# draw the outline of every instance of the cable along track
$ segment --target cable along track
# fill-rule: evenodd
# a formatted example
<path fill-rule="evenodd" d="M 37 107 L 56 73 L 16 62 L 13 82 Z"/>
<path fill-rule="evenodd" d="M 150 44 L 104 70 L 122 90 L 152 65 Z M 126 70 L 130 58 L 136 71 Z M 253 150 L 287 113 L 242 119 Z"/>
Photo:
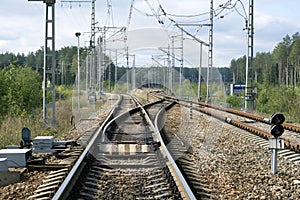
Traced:
<path fill-rule="evenodd" d="M 88 145 L 86 155 L 79 159 L 77 164 L 79 169 L 68 176 L 63 186 L 55 195 L 53 199 L 188 199 L 195 199 L 187 184 L 183 183 L 184 179 L 181 173 L 176 166 L 175 162 L 169 155 L 168 149 L 158 147 L 163 143 L 159 133 L 158 128 L 154 126 L 148 114 L 154 117 L 156 112 L 162 107 L 164 99 L 142 106 L 140 105 L 129 110 L 127 105 L 128 97 L 123 97 L 123 100 L 117 109 L 122 110 L 125 105 L 127 111 L 123 112 L 113 119 L 109 118 L 105 124 L 98 129 L 98 136 L 92 139 L 93 144 Z M 139 104 L 134 98 L 135 104 Z"/>

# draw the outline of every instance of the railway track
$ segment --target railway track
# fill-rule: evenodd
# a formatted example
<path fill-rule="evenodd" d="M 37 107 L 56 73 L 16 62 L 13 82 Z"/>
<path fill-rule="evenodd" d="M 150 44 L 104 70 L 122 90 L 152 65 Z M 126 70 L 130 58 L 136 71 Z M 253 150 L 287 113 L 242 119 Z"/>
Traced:
<path fill-rule="evenodd" d="M 164 99 L 142 106 L 135 100 L 124 95 L 122 99 L 103 124 L 99 128 L 72 169 L 64 179 L 64 181 L 54 195 L 52 199 L 196 199 L 193 192 L 187 183 L 184 177 L 166 148 L 159 148 L 160 145 L 164 146 L 157 127 L 153 125 L 152 120 L 156 117 L 155 121 L 161 121 L 160 117 L 155 115 L 165 104 Z"/>
<path fill-rule="evenodd" d="M 55 193 L 61 185 L 78 159 L 84 152 L 84 150 L 90 141 L 93 137 L 98 128 L 98 117 L 93 116 L 88 119 L 81 119 L 79 124 L 76 128 L 80 135 L 77 139 L 78 146 L 73 147 L 55 155 L 56 158 L 58 158 L 58 162 L 52 163 L 47 163 L 43 165 L 39 164 L 40 163 L 35 164 L 29 163 L 27 167 L 29 171 L 39 170 L 46 171 L 50 171 L 49 175 L 44 178 L 41 185 L 35 190 L 33 195 L 29 196 L 28 199 L 51 199 Z M 112 95 L 109 99 L 113 105 L 109 105 L 108 108 L 112 107 L 112 111 L 107 115 L 111 117 L 117 114 L 117 110 L 118 106 L 123 100 L 121 96 L 117 95 Z M 103 118 L 103 124 L 105 121 Z"/>
<path fill-rule="evenodd" d="M 175 98 L 160 94 L 153 94 L 157 97 L 169 99 L 174 100 L 179 104 L 187 108 L 192 109 L 216 118 L 222 121 L 252 133 L 252 134 L 243 135 L 251 141 L 253 141 L 264 148 L 268 148 L 269 146 L 268 138 L 273 137 L 270 133 L 270 120 L 253 114 L 222 107 L 208 104 L 205 104 L 201 102 L 194 102 L 183 100 L 179 100 Z M 283 136 L 284 137 L 285 149 L 278 152 L 287 159 L 297 164 L 300 163 L 300 132 L 300 127 L 296 125 L 288 123 L 284 123 L 285 132 Z"/>
<path fill-rule="evenodd" d="M 170 153 L 170 155 L 174 160 L 179 169 L 183 175 L 194 194 L 197 199 L 215 199 L 215 196 L 213 195 L 213 191 L 204 179 L 198 175 L 199 169 L 194 160 L 192 159 L 194 155 L 193 155 L 190 144 L 184 141 L 176 132 L 165 130 L 165 128 L 162 128 L 161 133 L 162 139 L 164 143 L 163 147 L 167 149 Z M 157 125 L 157 127 L 165 127 L 161 124 L 161 120 L 158 120 L 162 117 L 159 115 L 166 115 L 166 112 L 163 110 L 161 110 L 156 117 L 155 122 Z M 173 102 L 164 107 L 166 111 L 170 109 L 177 103 Z M 181 123 L 186 123 L 185 126 L 190 126 L 189 119 Z"/>
<path fill-rule="evenodd" d="M 62 169 L 56 172 L 50 174 L 45 182 L 31 199 L 145 199 L 215 199 L 218 192 L 211 182 L 198 175 L 199 173 L 199 166 L 195 160 L 199 159 L 190 148 L 188 144 L 172 131 L 165 131 L 162 126 L 165 121 L 166 110 L 175 105 L 175 102 L 166 101 L 163 99 L 146 105 L 142 107 L 137 100 L 132 99 L 128 96 L 124 96 L 102 125 L 96 131 L 94 136 L 87 145 L 86 148 L 75 164 L 71 171 Z M 215 117 L 224 122 L 230 118 L 232 118 L 229 124 L 234 125 L 234 123 L 246 125 L 258 123 L 255 120 L 240 116 L 236 119 L 226 113 L 212 111 L 212 108 L 203 107 L 196 104 L 191 108 Z M 262 131 L 260 128 L 251 128 L 251 131 L 257 134 L 243 134 L 244 137 L 266 149 L 269 143 L 262 137 L 258 137 Z M 290 150 L 285 150 L 279 155 L 288 156 L 296 163 L 298 159 L 294 157 Z M 190 102 L 176 102 L 186 107 L 190 107 Z"/>

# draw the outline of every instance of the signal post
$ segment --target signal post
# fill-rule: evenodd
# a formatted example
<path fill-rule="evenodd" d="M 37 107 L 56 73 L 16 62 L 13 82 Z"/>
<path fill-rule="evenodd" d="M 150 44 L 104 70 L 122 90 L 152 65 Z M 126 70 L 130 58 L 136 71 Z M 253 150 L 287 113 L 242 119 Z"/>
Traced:
<path fill-rule="evenodd" d="M 276 113 L 271 116 L 271 121 L 270 121 L 272 125 L 271 128 L 271 134 L 275 137 L 269 138 L 269 142 L 270 146 L 269 149 L 272 150 L 272 154 L 271 167 L 272 174 L 276 174 L 277 172 L 277 156 L 278 150 L 283 149 L 284 149 L 284 139 L 282 138 L 278 138 L 283 134 L 284 130 L 282 124 L 285 120 L 284 114 Z"/>

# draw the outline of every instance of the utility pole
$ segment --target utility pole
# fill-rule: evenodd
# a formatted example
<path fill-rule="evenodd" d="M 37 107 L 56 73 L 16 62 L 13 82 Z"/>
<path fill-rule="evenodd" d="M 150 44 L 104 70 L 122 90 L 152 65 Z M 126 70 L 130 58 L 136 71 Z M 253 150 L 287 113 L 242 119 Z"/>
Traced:
<path fill-rule="evenodd" d="M 181 33 L 180 35 L 171 36 L 172 42 L 172 53 L 171 51 L 172 57 L 172 71 L 171 69 L 172 76 L 174 80 L 175 81 L 176 81 L 175 74 L 174 75 L 175 70 L 175 66 L 176 60 L 180 62 L 179 73 L 179 96 L 181 96 L 182 78 L 183 59 L 183 32 L 186 32 L 183 29 L 176 24 L 176 25 L 179 29 L 180 27 Z M 181 42 L 180 47 L 175 47 L 174 42 L 175 44 L 175 37 L 177 37 L 180 36 L 181 38 Z M 177 59 L 175 55 L 175 49 L 181 49 L 181 54 L 180 59 Z M 173 93 L 173 85 L 172 83 L 171 89 L 171 93 Z M 168 54 L 168 52 L 167 52 L 161 48 L 159 48 L 159 49 Z"/>
<path fill-rule="evenodd" d="M 92 60 L 93 60 L 92 56 L 92 52 L 90 52 L 88 56 L 89 60 L 89 89 L 92 90 L 93 78 L 92 73 L 93 75 L 92 70 L 93 68 L 92 63 L 93 65 Z"/>
<path fill-rule="evenodd" d="M 85 64 L 86 78 L 86 92 L 88 92 L 89 86 L 88 82 L 89 84 L 89 57 L 87 53 L 87 55 Z"/>
<path fill-rule="evenodd" d="M 248 44 L 250 52 L 249 64 L 250 74 L 251 87 L 250 100 L 250 109 L 253 110 L 254 110 L 254 82 L 253 57 L 254 51 L 253 47 L 254 33 L 254 2 L 253 0 L 249 0 L 249 35 Z"/>
<path fill-rule="evenodd" d="M 249 0 L 249 13 L 248 18 L 249 19 L 245 18 L 246 24 L 247 39 L 246 37 L 247 44 L 246 55 L 246 75 L 245 92 L 244 107 L 246 112 L 248 112 L 248 102 L 250 102 L 250 110 L 253 111 L 254 109 L 254 88 L 253 84 L 254 80 L 253 67 L 253 39 L 254 33 L 253 12 L 253 0 Z M 248 80 L 252 81 L 251 82 L 250 87 L 248 87 Z"/>
<path fill-rule="evenodd" d="M 168 57 L 168 80 L 169 78 L 168 83 L 168 90 L 170 93 L 171 96 L 172 94 L 172 78 L 173 80 L 172 75 L 171 61 L 170 58 L 170 45 L 168 45 L 168 55 L 167 53 Z"/>
<path fill-rule="evenodd" d="M 194 40 L 199 43 L 200 43 L 200 57 L 199 72 L 198 70 L 199 76 L 198 87 L 198 100 L 199 102 L 201 91 L 201 74 L 202 56 L 202 45 L 208 46 L 209 48 L 209 44 L 201 40 L 188 32 L 181 27 L 179 26 L 210 26 L 210 24 L 201 24 L 203 25 L 197 24 L 180 24 L 176 23 L 175 25 L 183 32 L 189 36 Z M 209 70 L 208 68 L 207 74 L 207 87 L 208 85 L 210 83 L 208 82 L 209 76 Z M 208 87 L 207 88 L 207 95 L 208 93 Z M 176 22 L 174 21 L 170 19 L 172 22 Z M 182 44 L 182 48 L 183 50 L 183 46 Z M 207 96 L 208 98 L 208 95 Z"/>
<path fill-rule="evenodd" d="M 77 78 L 77 82 L 78 98 L 78 113 L 80 113 L 80 42 L 79 38 L 81 34 L 80 32 L 76 32 L 75 35 L 76 36 L 78 40 L 77 49 L 77 67 L 78 71 L 77 74 L 78 72 Z"/>
<path fill-rule="evenodd" d="M 91 35 L 90 39 L 91 57 L 92 57 L 90 63 L 90 88 L 92 88 L 94 83 L 92 78 L 95 78 L 96 74 L 95 73 L 96 55 L 95 50 L 95 24 L 96 26 L 95 17 L 95 1 L 97 0 L 61 0 L 61 3 L 80 3 L 78 4 L 85 3 L 92 3 L 91 20 Z M 92 77 L 93 76 L 95 77 Z"/>
<path fill-rule="evenodd" d="M 175 70 L 175 55 L 174 42 L 174 38 L 172 35 L 172 61 L 171 72 L 171 76 L 174 77 L 174 74 L 173 74 Z M 171 88 L 171 96 L 173 93 L 173 83 L 172 81 Z"/>
<path fill-rule="evenodd" d="M 92 4 L 91 19 L 91 36 L 90 43 L 90 47 L 94 48 L 95 46 L 95 1 L 97 0 L 92 0 Z"/>
<path fill-rule="evenodd" d="M 27 0 L 30 1 L 43 1 L 46 5 L 45 33 L 44 54 L 44 61 L 43 84 L 42 86 L 43 90 L 43 123 L 49 123 L 53 125 L 57 124 L 56 123 L 55 110 L 55 102 L 56 98 L 55 87 L 55 72 L 56 68 L 55 45 L 55 6 L 56 0 Z M 51 99 L 47 98 L 47 97 L 51 96 Z M 49 115 L 48 113 L 49 110 Z"/>
<path fill-rule="evenodd" d="M 211 73 L 213 65 L 213 19 L 214 15 L 213 4 L 213 0 L 211 0 L 210 7 L 210 18 L 209 35 L 209 45 L 208 60 L 207 77 L 207 86 L 206 103 L 211 103 L 212 90 L 209 79 L 211 78 L 211 83 L 212 81 L 212 77 L 209 75 L 213 74 Z"/>
<path fill-rule="evenodd" d="M 248 88 L 249 68 L 249 32 L 248 21 L 246 18 L 245 22 L 246 36 L 246 43 L 247 41 L 246 48 L 246 74 L 245 87 L 244 104 L 244 111 L 247 112 L 248 112 L 248 100 L 249 102 Z"/>
<path fill-rule="evenodd" d="M 129 56 L 128 47 L 127 45 L 126 52 L 126 58 L 127 64 L 126 77 L 127 91 L 128 94 L 129 92 Z"/>
<path fill-rule="evenodd" d="M 133 57 L 132 72 L 132 90 L 136 89 L 136 73 L 135 69 L 136 71 L 135 66 L 135 55 L 134 54 L 132 55 Z"/>
<path fill-rule="evenodd" d="M 199 62 L 198 77 L 198 102 L 202 101 L 201 100 L 201 77 L 202 61 L 202 45 L 204 44 L 200 43 L 200 55 L 199 60 L 200 58 Z"/>
<path fill-rule="evenodd" d="M 96 66 L 95 67 L 96 61 L 95 42 L 95 24 L 96 26 L 95 17 L 95 1 L 97 0 L 61 0 L 61 3 L 78 3 L 79 5 L 82 3 L 90 3 L 92 4 L 91 19 L 91 34 L 90 41 L 91 55 L 88 54 L 87 56 L 86 65 L 86 90 L 90 89 L 94 89 L 94 81 L 97 75 L 95 72 Z M 91 57 L 90 61 L 89 58 L 89 57 Z M 46 1 L 48 0 L 43 0 Z"/>
<path fill-rule="evenodd" d="M 97 81 L 96 79 L 97 75 L 96 70 L 97 72 L 96 63 L 96 58 L 95 41 L 95 9 L 95 1 L 97 0 L 92 0 L 92 4 L 91 17 L 91 30 L 90 45 L 92 56 L 92 63 L 91 61 L 93 72 L 92 77 L 93 75 L 94 81 L 93 85 L 94 87 Z M 93 87 L 94 90 L 97 88 Z"/>
<path fill-rule="evenodd" d="M 182 93 L 182 81 L 183 65 L 183 30 L 181 30 L 181 49 L 182 47 L 181 52 L 181 60 L 180 71 L 179 69 L 180 73 L 180 78 L 179 83 L 180 81 L 179 88 L 179 96 L 181 99 Z"/>
<path fill-rule="evenodd" d="M 175 58 L 175 54 L 174 50 L 177 49 L 181 49 L 181 47 L 175 48 L 174 45 L 174 40 L 175 36 L 172 36 L 171 39 L 172 39 L 172 43 L 171 45 L 172 53 L 170 50 L 170 45 L 167 45 L 169 46 L 165 48 L 161 47 L 158 49 L 160 50 L 167 54 L 167 73 L 168 81 L 166 81 L 165 85 L 168 85 L 168 89 L 171 95 L 173 92 L 173 67 L 175 67 L 175 60 L 179 61 L 183 60 L 181 58 L 179 59 Z M 163 50 L 166 49 L 168 50 Z M 172 61 L 171 59 L 172 57 Z"/>
<path fill-rule="evenodd" d="M 99 72 L 98 76 L 99 84 L 99 94 L 102 95 L 103 89 L 103 81 L 104 77 L 101 75 L 103 75 L 102 70 L 104 67 L 105 64 L 104 61 L 103 44 L 103 39 L 100 35 L 99 40 L 99 49 L 98 58 Z M 103 65 L 103 68 L 102 67 Z"/>
<path fill-rule="evenodd" d="M 108 65 L 108 91 L 111 92 L 111 61 L 109 60 Z M 111 56 L 111 50 L 109 53 L 109 58 L 110 60 Z"/>
<path fill-rule="evenodd" d="M 106 57 L 106 27 L 103 28 L 102 39 L 102 64 L 103 62 L 102 68 L 103 66 L 102 71 L 102 77 L 103 75 L 102 84 L 102 91 L 101 91 L 104 95 L 104 81 L 106 77 L 106 70 L 107 66 Z"/>
<path fill-rule="evenodd" d="M 118 55 L 118 51 L 116 48 L 116 52 L 115 65 L 115 75 L 114 86 L 114 90 L 116 94 L 117 91 L 117 72 L 118 58 L 117 60 Z"/>

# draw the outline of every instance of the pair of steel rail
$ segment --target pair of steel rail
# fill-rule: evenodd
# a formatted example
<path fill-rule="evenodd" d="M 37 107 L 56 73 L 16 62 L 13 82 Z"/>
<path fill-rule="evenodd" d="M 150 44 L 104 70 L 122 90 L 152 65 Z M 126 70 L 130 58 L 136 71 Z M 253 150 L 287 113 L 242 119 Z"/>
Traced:
<path fill-rule="evenodd" d="M 196 199 L 196 198 L 180 170 L 172 157 L 165 144 L 161 136 L 159 129 L 162 125 L 160 123 L 165 111 L 172 107 L 176 103 L 173 102 L 164 107 L 161 108 L 155 117 L 154 121 L 151 120 L 146 110 L 148 108 L 156 104 L 163 103 L 164 99 L 159 100 L 142 106 L 137 100 L 133 98 L 133 99 L 138 106 L 115 117 L 114 116 L 118 108 L 120 108 L 123 98 L 124 97 L 120 96 L 119 100 L 114 107 L 106 119 L 98 129 L 90 141 L 86 148 L 73 167 L 53 197 L 54 200 L 67 199 L 80 174 L 84 167 L 85 163 L 84 161 L 89 152 L 92 152 L 96 145 L 93 145 L 101 135 L 105 134 L 105 130 L 106 130 L 110 123 L 113 123 L 113 121 L 119 120 L 126 115 L 131 114 L 137 112 L 142 112 L 145 119 L 154 131 L 154 139 L 162 145 L 160 149 L 164 158 L 170 163 L 169 167 L 171 168 L 172 174 L 175 180 L 176 180 L 177 186 L 181 192 L 183 199 Z"/>

